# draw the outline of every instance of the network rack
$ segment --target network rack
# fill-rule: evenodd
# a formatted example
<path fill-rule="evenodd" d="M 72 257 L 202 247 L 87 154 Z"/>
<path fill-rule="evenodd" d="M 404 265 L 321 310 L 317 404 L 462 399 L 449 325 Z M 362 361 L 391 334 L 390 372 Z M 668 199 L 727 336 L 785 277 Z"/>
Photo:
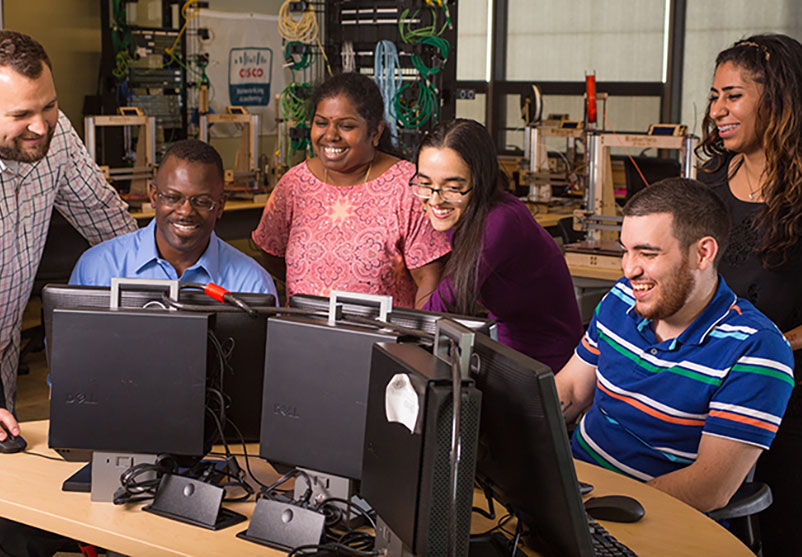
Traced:
<path fill-rule="evenodd" d="M 388 1 L 384 0 L 343 0 L 325 3 L 325 47 L 333 71 L 343 71 L 347 56 L 351 56 L 351 69 L 375 78 L 374 54 L 380 41 L 388 41 L 395 45 L 403 90 L 399 96 L 400 108 L 410 111 L 405 123 L 404 112 L 396 105 L 390 107 L 390 114 L 397 118 L 397 148 L 401 156 L 411 156 L 422 135 L 439 121 L 454 119 L 456 106 L 456 77 L 457 1 L 415 0 Z M 419 98 L 418 87 L 428 82 L 437 99 L 435 105 L 431 107 L 431 116 L 419 115 L 415 108 Z M 434 72 L 424 78 L 418 68 Z M 430 33 L 419 31 L 431 29 Z"/>

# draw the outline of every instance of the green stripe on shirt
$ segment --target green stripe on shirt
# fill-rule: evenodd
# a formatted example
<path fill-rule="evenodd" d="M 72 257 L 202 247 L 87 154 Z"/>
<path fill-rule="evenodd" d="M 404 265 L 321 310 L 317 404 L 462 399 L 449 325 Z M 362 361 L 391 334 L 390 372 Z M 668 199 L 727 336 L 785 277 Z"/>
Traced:
<path fill-rule="evenodd" d="M 722 383 L 722 379 L 705 375 L 697 372 L 676 366 L 668 368 L 661 367 L 644 360 L 639 356 L 628 349 L 621 345 L 601 331 L 599 331 L 599 336 L 612 348 L 622 355 L 635 362 L 641 368 L 652 373 L 657 373 L 666 371 L 686 377 L 690 379 L 717 386 Z"/>
<path fill-rule="evenodd" d="M 731 369 L 735 371 L 747 373 L 753 373 L 771 377 L 785 381 L 793 387 L 795 384 L 794 380 L 787 374 L 783 372 L 769 368 L 759 366 L 743 364 L 736 364 Z"/>

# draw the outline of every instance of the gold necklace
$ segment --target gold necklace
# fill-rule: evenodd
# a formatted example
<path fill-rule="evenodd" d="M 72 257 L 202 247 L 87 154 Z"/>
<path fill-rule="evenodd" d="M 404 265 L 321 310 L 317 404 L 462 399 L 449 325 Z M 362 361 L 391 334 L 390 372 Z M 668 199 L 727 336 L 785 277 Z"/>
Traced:
<path fill-rule="evenodd" d="M 367 182 L 371 171 L 372 169 L 372 164 L 373 160 L 371 160 L 368 167 L 367 171 L 363 180 L 360 184 L 355 184 L 358 185 L 363 184 Z M 328 171 L 326 167 L 324 167 L 324 183 L 329 184 L 328 179 Z"/>
<path fill-rule="evenodd" d="M 748 197 L 750 201 L 755 201 L 755 194 L 757 190 L 753 189 L 752 186 L 748 170 L 746 166 L 746 160 L 744 155 L 742 166 L 744 169 L 746 179 L 749 192 Z"/>

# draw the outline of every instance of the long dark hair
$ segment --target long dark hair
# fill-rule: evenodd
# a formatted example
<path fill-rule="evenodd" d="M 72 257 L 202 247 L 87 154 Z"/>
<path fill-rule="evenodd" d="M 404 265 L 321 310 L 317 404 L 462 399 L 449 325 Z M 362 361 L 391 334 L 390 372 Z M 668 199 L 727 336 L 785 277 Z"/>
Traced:
<path fill-rule="evenodd" d="M 796 243 L 802 229 L 802 44 L 788 36 L 777 34 L 754 35 L 737 43 L 718 54 L 715 68 L 728 61 L 747 72 L 752 80 L 762 85 L 763 89 L 756 116 L 756 130 L 766 157 L 765 184 L 762 191 L 765 205 L 753 224 L 761 239 L 757 247 L 765 268 L 780 266 L 788 260 L 788 252 Z M 711 115 L 709 103 L 703 122 L 703 140 L 697 148 L 697 154 L 701 153 L 716 160 L 715 170 L 720 169 L 726 159 L 726 150 Z"/>
<path fill-rule="evenodd" d="M 359 115 L 367 121 L 369 133 L 374 133 L 378 128 L 384 117 L 384 103 L 380 90 L 373 80 L 366 76 L 354 72 L 338 73 L 329 78 L 313 89 L 311 100 L 312 109 L 311 114 L 313 118 L 320 101 L 342 95 L 346 96 L 356 108 Z M 396 155 L 389 131 L 386 126 L 379 140 L 378 150 L 391 154 Z"/>
<path fill-rule="evenodd" d="M 460 156 L 470 169 L 472 190 L 467 206 L 454 228 L 452 253 L 444 270 L 444 276 L 451 279 L 454 291 L 454 305 L 447 309 L 452 312 L 471 315 L 477 313 L 477 278 L 486 218 L 492 206 L 500 199 L 506 181 L 499 168 L 495 146 L 486 128 L 476 121 L 465 119 L 459 119 L 441 123 L 425 135 L 416 152 L 416 163 L 422 149 L 429 147 L 440 148 L 450 148 Z"/>

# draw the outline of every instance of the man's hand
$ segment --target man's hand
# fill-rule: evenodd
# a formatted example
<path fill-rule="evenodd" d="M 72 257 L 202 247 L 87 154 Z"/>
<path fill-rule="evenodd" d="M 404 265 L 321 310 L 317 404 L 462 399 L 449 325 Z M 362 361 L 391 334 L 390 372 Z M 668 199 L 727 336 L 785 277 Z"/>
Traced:
<path fill-rule="evenodd" d="M 759 447 L 738 441 L 702 434 L 697 457 L 694 463 L 684 468 L 656 478 L 647 483 L 652 486 L 677 498 L 703 512 L 708 512 L 726 506 L 743 481 L 763 450 Z"/>
<path fill-rule="evenodd" d="M 20 430 L 19 425 L 11 413 L 4 409 L 0 409 L 0 422 L 2 422 L 11 433 L 14 437 L 20 434 Z M 7 436 L 5 430 L 0 426 L 0 441 L 4 441 Z"/>

